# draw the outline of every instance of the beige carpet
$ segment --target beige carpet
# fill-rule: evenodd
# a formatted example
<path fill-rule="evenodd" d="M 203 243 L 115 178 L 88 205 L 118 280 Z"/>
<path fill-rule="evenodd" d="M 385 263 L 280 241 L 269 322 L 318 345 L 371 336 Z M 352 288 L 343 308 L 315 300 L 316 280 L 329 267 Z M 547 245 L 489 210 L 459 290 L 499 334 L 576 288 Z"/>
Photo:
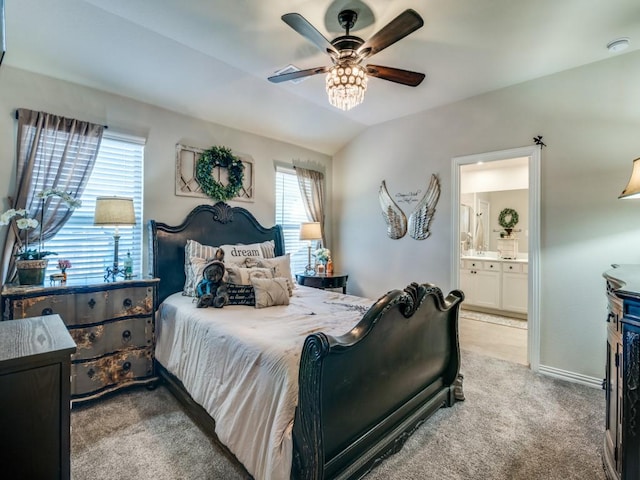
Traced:
<path fill-rule="evenodd" d="M 401 451 L 387 459 L 367 476 L 366 480 L 472 480 L 568 480 L 604 480 L 601 451 L 604 427 L 604 391 L 535 375 L 524 366 L 465 351 L 461 357 L 466 401 L 440 410 L 411 436 Z M 247 475 L 218 449 L 214 443 L 196 427 L 165 388 L 161 387 L 151 392 L 143 388 L 123 392 L 72 412 L 72 479 L 77 480 L 119 479 L 154 480 L 190 479 L 223 480 L 246 479 Z"/>

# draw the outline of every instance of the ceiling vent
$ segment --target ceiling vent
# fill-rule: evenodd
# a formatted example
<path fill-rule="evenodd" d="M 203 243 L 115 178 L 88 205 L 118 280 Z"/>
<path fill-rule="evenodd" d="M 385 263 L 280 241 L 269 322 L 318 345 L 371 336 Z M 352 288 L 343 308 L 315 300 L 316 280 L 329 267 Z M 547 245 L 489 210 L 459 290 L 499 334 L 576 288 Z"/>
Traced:
<path fill-rule="evenodd" d="M 301 70 L 297 67 L 291 64 L 288 65 L 282 69 L 275 72 L 275 75 L 279 75 L 281 74 L 297 72 Z M 302 78 L 295 79 L 290 81 L 291 83 L 296 84 L 300 83 L 306 80 L 308 78 L 306 77 L 300 77 Z"/>

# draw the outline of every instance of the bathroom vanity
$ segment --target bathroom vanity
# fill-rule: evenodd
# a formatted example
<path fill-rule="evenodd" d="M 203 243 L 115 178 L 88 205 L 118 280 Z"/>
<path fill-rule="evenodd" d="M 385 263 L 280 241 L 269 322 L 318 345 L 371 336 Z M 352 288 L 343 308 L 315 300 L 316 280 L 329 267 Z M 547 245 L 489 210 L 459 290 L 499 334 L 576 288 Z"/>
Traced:
<path fill-rule="evenodd" d="M 502 258 L 495 252 L 484 252 L 480 254 L 461 255 L 460 264 L 460 288 L 465 294 L 464 308 L 500 314 L 522 316 L 527 314 L 528 306 L 528 260 L 526 254 L 520 254 L 515 258 Z"/>

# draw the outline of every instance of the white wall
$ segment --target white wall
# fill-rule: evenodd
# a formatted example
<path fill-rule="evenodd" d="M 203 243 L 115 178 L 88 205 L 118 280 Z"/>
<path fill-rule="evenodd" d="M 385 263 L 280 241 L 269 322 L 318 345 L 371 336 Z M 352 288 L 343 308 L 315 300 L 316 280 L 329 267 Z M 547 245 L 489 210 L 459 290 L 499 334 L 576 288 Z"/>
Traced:
<path fill-rule="evenodd" d="M 264 226 L 274 225 L 275 181 L 274 161 L 290 165 L 294 160 L 299 164 L 324 171 L 328 190 L 331 191 L 332 166 L 331 157 L 289 144 L 192 118 L 126 98 L 2 65 L 0 69 L 0 185 L 1 212 L 7 208 L 6 196 L 13 194 L 15 180 L 16 108 L 28 108 L 107 125 L 113 131 L 133 134 L 146 138 L 144 173 L 144 220 L 154 219 L 171 224 L 179 224 L 193 207 L 200 204 L 215 203 L 211 199 L 175 196 L 175 147 L 177 143 L 204 148 L 221 144 L 237 152 L 251 155 L 255 162 L 255 202 L 228 202 L 249 209 Z M 0 248 L 4 243 L 6 226 L 0 230 Z M 330 226 L 326 232 L 331 238 Z M 328 207 L 331 212 L 330 197 Z"/>
<path fill-rule="evenodd" d="M 533 144 L 533 136 L 542 135 L 547 146 L 542 150 L 541 171 L 541 365 L 599 378 L 604 376 L 606 300 L 602 273 L 613 263 L 640 263 L 640 204 L 616 200 L 629 177 L 632 160 L 640 156 L 640 52 L 634 52 L 397 120 L 368 129 L 334 157 L 334 219 L 343 269 L 350 273 L 350 292 L 375 297 L 413 281 L 436 283 L 447 292 L 451 287 L 452 236 L 450 171 L 453 157 L 509 149 Z M 419 242 L 407 236 L 396 241 L 387 237 L 376 194 L 381 181 L 386 180 L 390 193 L 424 188 L 432 172 L 439 174 L 443 186 L 430 238 Z M 418 88 L 429 88 L 428 81 Z"/>

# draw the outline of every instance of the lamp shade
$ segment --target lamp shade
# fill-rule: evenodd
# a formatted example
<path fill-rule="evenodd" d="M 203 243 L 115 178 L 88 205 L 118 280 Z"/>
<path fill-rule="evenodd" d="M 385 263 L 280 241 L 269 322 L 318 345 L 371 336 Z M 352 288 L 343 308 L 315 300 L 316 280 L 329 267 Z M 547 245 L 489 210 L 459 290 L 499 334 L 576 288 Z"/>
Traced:
<path fill-rule="evenodd" d="M 322 238 L 320 223 L 318 222 L 305 222 L 301 223 L 300 234 L 300 240 L 318 240 Z"/>
<path fill-rule="evenodd" d="M 630 179 L 626 187 L 623 191 L 618 198 L 621 199 L 627 199 L 640 198 L 640 158 L 638 158 L 633 161 L 633 167 Z"/>
<path fill-rule="evenodd" d="M 136 223 L 133 202 L 133 198 L 123 197 L 108 196 L 106 197 L 97 197 L 94 218 L 94 225 L 135 225 Z"/>

